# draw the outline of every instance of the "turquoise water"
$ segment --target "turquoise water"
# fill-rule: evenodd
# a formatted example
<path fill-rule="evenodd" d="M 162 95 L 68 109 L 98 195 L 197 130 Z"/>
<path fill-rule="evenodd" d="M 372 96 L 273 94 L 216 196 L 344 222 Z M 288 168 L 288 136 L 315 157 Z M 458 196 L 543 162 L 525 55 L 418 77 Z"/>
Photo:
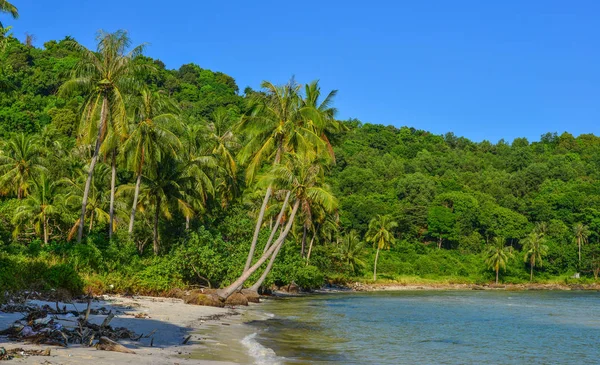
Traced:
<path fill-rule="evenodd" d="M 261 364 L 528 364 L 600 364 L 600 292 L 562 292 L 540 291 L 511 292 L 497 291 L 404 291 L 402 292 L 329 294 L 267 301 L 251 310 L 267 313 L 254 320 L 251 315 L 245 318 L 243 347 L 250 356 L 242 362 Z"/>

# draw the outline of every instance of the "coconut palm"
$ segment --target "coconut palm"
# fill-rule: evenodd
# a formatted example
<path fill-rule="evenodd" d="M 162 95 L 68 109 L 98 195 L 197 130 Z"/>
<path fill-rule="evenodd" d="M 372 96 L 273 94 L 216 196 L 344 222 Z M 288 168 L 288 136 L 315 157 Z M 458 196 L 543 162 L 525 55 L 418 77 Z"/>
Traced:
<path fill-rule="evenodd" d="M 18 19 L 19 17 L 18 9 L 16 7 L 6 0 L 0 0 L 0 13 L 6 13 L 11 15 L 13 19 Z M 0 21 L 0 29 L 1 27 L 2 29 L 3 25 Z"/>
<path fill-rule="evenodd" d="M 583 244 L 587 243 L 588 238 L 590 234 L 589 227 L 581 223 L 576 223 L 573 228 L 574 240 L 577 242 L 578 246 L 578 251 L 579 265 L 581 265 L 581 248 Z"/>
<path fill-rule="evenodd" d="M 324 143 L 314 131 L 306 127 L 302 113 L 302 100 L 299 94 L 300 86 L 292 79 L 289 83 L 283 86 L 277 86 L 265 80 L 261 85 L 266 94 L 255 94 L 251 100 L 251 113 L 241 120 L 240 128 L 247 134 L 247 143 L 240 152 L 239 156 L 242 163 L 248 162 L 246 173 L 247 182 L 252 182 L 256 173 L 263 163 L 270 162 L 274 166 L 280 163 L 284 153 L 312 153 L 316 150 L 322 149 Z M 268 185 L 258 216 L 253 237 L 244 270 L 247 271 L 251 264 L 259 234 L 263 222 L 265 211 L 272 193 L 272 188 Z"/>
<path fill-rule="evenodd" d="M 159 93 L 153 93 L 145 89 L 140 94 L 138 98 L 134 99 L 137 104 L 133 116 L 133 122 L 128 138 L 123 146 L 130 167 L 136 175 L 136 181 L 128 229 L 130 235 L 133 230 L 144 165 L 148 165 L 154 170 L 164 154 L 173 158 L 182 147 L 182 143 L 175 133 L 181 131 L 182 127 L 176 114 L 176 108 L 173 102 Z"/>
<path fill-rule="evenodd" d="M 355 230 L 351 230 L 349 233 L 342 237 L 342 238 L 338 244 L 334 256 L 348 267 L 350 268 L 352 273 L 356 273 L 358 269 L 363 268 L 367 265 L 363 260 L 364 244 Z"/>
<path fill-rule="evenodd" d="M 126 134 L 126 114 L 123 93 L 132 90 L 137 83 L 133 75 L 140 68 L 134 64 L 133 60 L 142 53 L 144 46 L 137 46 L 127 53 L 131 43 L 126 31 L 121 30 L 114 33 L 99 32 L 97 38 L 98 43 L 97 51 L 93 52 L 74 42 L 69 43 L 81 53 L 81 60 L 73 71 L 73 77 L 62 85 L 60 90 L 61 94 L 72 94 L 76 92 L 81 92 L 86 96 L 82 116 L 82 131 L 83 141 L 92 143 L 92 139 L 95 134 L 95 146 L 89 166 L 83 196 L 78 232 L 77 241 L 81 242 L 88 198 L 95 168 L 98 158 L 101 146 L 106 135 L 107 125 L 110 119 L 116 134 L 123 138 Z"/>
<path fill-rule="evenodd" d="M 59 209 L 56 203 L 59 193 L 61 181 L 53 181 L 43 173 L 38 177 L 32 179 L 32 191 L 15 210 L 13 221 L 16 226 L 13 233 L 16 237 L 25 225 L 33 225 L 34 230 L 43 240 L 46 245 L 48 243 L 49 235 L 49 221 L 53 215 L 57 214 Z"/>
<path fill-rule="evenodd" d="M 374 271 L 373 280 L 375 281 L 377 277 L 377 265 L 380 249 L 389 249 L 391 245 L 396 241 L 391 231 L 398 226 L 396 222 L 391 220 L 391 216 L 387 215 L 378 215 L 370 221 L 365 238 L 367 242 L 372 242 L 377 248 L 374 264 Z"/>
<path fill-rule="evenodd" d="M 3 194 L 14 192 L 19 200 L 27 195 L 31 177 L 47 169 L 42 165 L 41 152 L 36 137 L 26 135 L 21 133 L 12 136 L 2 147 L 0 154 L 0 186 Z"/>
<path fill-rule="evenodd" d="M 496 275 L 495 283 L 498 284 L 499 274 L 500 267 L 501 268 L 505 269 L 508 261 L 513 256 L 512 251 L 512 247 L 508 246 L 505 246 L 505 242 L 504 238 L 498 237 L 494 237 L 492 244 L 487 247 L 485 254 L 486 259 L 486 263 L 488 267 L 494 270 Z"/>
<path fill-rule="evenodd" d="M 533 279 L 533 271 L 536 266 L 543 266 L 543 257 L 547 254 L 548 248 L 545 244 L 545 240 L 542 235 L 534 231 L 520 241 L 523 245 L 523 251 L 525 251 L 524 262 L 529 262 L 530 266 L 530 281 L 534 280 Z"/>
<path fill-rule="evenodd" d="M 285 154 L 283 163 L 276 165 L 266 174 L 260 177 L 259 184 L 263 186 L 269 186 L 284 190 L 289 190 L 294 203 L 286 225 L 277 239 L 261 257 L 258 261 L 229 286 L 218 293 L 221 298 L 226 298 L 238 288 L 270 257 L 273 262 L 291 229 L 302 201 L 308 199 L 322 206 L 327 210 L 334 210 L 337 205 L 337 201 L 330 192 L 328 186 L 324 183 L 322 166 L 305 155 L 297 155 Z M 250 289 L 258 289 L 270 271 L 266 270 L 258 281 Z"/>

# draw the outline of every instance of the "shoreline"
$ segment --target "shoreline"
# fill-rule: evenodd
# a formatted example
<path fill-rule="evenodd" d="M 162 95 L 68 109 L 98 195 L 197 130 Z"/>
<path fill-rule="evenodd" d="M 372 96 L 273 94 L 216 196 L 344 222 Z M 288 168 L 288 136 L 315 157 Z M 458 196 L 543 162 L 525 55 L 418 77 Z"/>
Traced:
<path fill-rule="evenodd" d="M 415 290 L 435 291 L 438 290 L 496 290 L 515 291 L 538 290 L 560 290 L 564 291 L 577 290 L 600 290 L 600 284 L 557 284 L 545 283 L 541 284 L 537 283 L 517 284 L 464 284 L 442 283 L 411 284 L 403 283 L 377 283 L 369 284 L 357 282 L 346 285 L 345 289 L 354 292 L 396 291 Z"/>
<path fill-rule="evenodd" d="M 116 314 L 110 324 L 112 328 L 124 327 L 138 334 L 154 334 L 150 337 L 142 338 L 138 341 L 128 340 L 119 340 L 118 343 L 135 352 L 135 354 L 98 350 L 94 347 L 88 347 L 77 345 L 66 347 L 27 344 L 22 341 L 11 341 L 4 336 L 0 337 L 0 346 L 8 350 L 18 348 L 25 350 L 43 350 L 50 349 L 50 356 L 28 356 L 12 359 L 10 363 L 23 364 L 88 364 L 92 362 L 96 365 L 117 365 L 134 363 L 145 364 L 169 364 L 236 365 L 236 362 L 202 360 L 192 359 L 192 353 L 201 349 L 202 339 L 195 333 L 207 323 L 221 323 L 224 319 L 238 315 L 240 312 L 231 308 L 220 308 L 186 304 L 181 299 L 137 296 L 132 297 L 112 296 L 103 296 L 102 301 L 92 301 L 91 309 L 103 308 Z M 22 312 L 11 313 L 0 312 L 0 331 L 10 327 L 24 316 Z M 72 309 L 74 305 L 80 313 L 84 313 L 88 303 L 67 303 L 59 302 L 60 307 L 65 305 Z M 89 315 L 89 323 L 100 325 L 107 315 Z M 45 304 L 54 307 L 56 303 L 36 300 L 31 300 L 26 303 L 41 306 Z M 67 320 L 58 321 L 68 327 Z M 183 342 L 191 335 L 185 345 Z"/>

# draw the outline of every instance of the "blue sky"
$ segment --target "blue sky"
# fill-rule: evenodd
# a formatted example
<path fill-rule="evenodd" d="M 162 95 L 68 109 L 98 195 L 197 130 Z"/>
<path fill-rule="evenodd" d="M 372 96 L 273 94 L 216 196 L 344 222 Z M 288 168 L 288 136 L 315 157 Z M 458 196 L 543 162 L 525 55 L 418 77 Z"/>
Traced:
<path fill-rule="evenodd" d="M 239 1 L 65 0 L 59 1 L 11 0 L 19 9 L 21 17 L 17 22 L 2 16 L 3 23 L 15 26 L 12 31 L 21 39 L 26 32 L 35 35 L 38 47 L 48 40 L 70 35 L 92 48 L 96 30 L 127 29 L 135 43 L 149 42 L 147 54 L 160 59 L 171 69 L 193 61 L 201 66 L 233 76 L 242 90 L 246 86 L 258 88 L 262 79 L 284 84 L 293 74 L 300 83 L 320 78 L 323 89 L 339 89 L 337 105 L 340 118 L 357 118 L 364 122 L 410 126 L 440 134 L 450 131 L 477 141 L 486 139 L 495 142 L 502 138 L 508 141 L 521 136 L 537 141 L 544 132 L 600 133 L 600 1 L 461 1 Z"/>

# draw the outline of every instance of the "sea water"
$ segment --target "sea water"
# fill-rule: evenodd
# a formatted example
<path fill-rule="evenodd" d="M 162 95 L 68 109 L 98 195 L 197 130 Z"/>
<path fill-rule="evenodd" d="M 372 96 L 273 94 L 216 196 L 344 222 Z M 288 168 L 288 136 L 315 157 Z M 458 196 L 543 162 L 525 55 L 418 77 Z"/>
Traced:
<path fill-rule="evenodd" d="M 227 346 L 228 352 L 238 353 L 238 357 L 228 359 L 243 364 L 526 364 L 600 364 L 600 293 L 576 291 L 401 291 L 393 292 L 329 294 L 269 300 L 247 311 L 227 336 L 237 339 Z"/>

